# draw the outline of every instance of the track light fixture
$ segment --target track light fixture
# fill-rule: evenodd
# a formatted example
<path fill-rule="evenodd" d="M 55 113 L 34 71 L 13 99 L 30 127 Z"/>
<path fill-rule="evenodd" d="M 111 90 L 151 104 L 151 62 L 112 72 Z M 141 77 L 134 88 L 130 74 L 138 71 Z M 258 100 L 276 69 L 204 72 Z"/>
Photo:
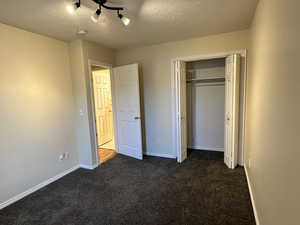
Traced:
<path fill-rule="evenodd" d="M 94 2 L 98 4 L 99 6 L 99 7 L 96 11 L 91 17 L 91 20 L 96 23 L 97 23 L 101 14 L 101 7 L 102 7 L 108 10 L 117 11 L 117 14 L 125 26 L 129 25 L 130 21 L 131 20 L 119 12 L 124 10 L 124 8 L 122 7 L 114 7 L 108 6 L 106 5 L 107 1 L 108 0 L 91 0 Z M 81 1 L 79 0 L 77 2 L 70 4 L 67 6 L 67 10 L 71 13 L 74 13 L 81 5 Z"/>
<path fill-rule="evenodd" d="M 118 16 L 121 20 L 125 26 L 129 25 L 130 21 L 130 19 L 126 17 L 119 13 L 119 10 L 118 12 Z"/>
<path fill-rule="evenodd" d="M 97 23 L 99 19 L 101 12 L 101 6 L 99 6 L 99 10 L 98 8 L 95 13 L 91 16 L 91 20 L 95 23 Z"/>

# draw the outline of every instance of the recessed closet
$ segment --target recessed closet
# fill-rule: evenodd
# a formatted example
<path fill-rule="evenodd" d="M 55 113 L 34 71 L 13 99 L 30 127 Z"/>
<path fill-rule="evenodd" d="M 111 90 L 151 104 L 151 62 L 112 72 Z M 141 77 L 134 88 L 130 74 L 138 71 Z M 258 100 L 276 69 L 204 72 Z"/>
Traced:
<path fill-rule="evenodd" d="M 218 59 L 214 59 L 186 62 L 186 90 L 187 130 L 187 148 L 198 150 L 224 151 L 224 125 L 225 103 L 225 58 Z"/>
<path fill-rule="evenodd" d="M 225 53 L 218 56 L 201 56 L 177 58 L 172 61 L 174 78 L 173 83 L 174 95 L 174 142 L 177 155 L 177 161 L 181 163 L 188 158 L 187 149 L 218 151 L 224 152 L 224 162 L 228 168 L 234 169 L 238 164 L 243 166 L 243 148 L 245 101 L 244 97 L 245 89 L 245 63 L 244 56 L 238 53 Z"/>
<path fill-rule="evenodd" d="M 189 149 L 219 151 L 224 151 L 224 127 L 225 93 L 225 58 L 213 59 L 189 62 L 186 65 L 186 83 L 186 92 L 187 99 L 186 103 L 187 115 L 187 145 Z"/>

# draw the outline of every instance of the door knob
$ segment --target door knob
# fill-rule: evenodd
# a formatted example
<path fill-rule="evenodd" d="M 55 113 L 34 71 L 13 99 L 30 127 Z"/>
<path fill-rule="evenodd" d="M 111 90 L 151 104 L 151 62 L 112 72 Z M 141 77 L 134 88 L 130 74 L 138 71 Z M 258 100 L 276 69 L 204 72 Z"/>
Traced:
<path fill-rule="evenodd" d="M 139 120 L 141 118 L 139 117 L 134 117 L 135 120 Z"/>

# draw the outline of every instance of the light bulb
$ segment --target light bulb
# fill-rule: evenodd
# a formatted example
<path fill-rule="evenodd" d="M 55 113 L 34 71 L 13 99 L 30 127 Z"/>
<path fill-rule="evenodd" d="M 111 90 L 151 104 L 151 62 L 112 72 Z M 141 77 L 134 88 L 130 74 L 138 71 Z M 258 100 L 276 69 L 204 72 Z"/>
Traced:
<path fill-rule="evenodd" d="M 130 24 L 130 19 L 126 17 L 123 16 L 121 19 L 124 25 L 126 26 Z"/>
<path fill-rule="evenodd" d="M 71 3 L 66 6 L 67 11 L 71 14 L 74 14 L 76 10 L 80 7 L 80 4 L 78 3 Z"/>
<path fill-rule="evenodd" d="M 130 21 L 130 19 L 124 16 L 118 12 L 118 16 L 121 20 L 125 26 L 129 25 Z"/>

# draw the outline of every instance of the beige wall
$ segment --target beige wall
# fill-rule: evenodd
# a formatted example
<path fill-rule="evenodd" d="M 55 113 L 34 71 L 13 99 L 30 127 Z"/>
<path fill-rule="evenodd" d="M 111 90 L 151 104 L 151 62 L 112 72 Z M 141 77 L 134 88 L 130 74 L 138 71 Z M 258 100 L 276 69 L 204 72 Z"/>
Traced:
<path fill-rule="evenodd" d="M 17 195 L 79 164 L 87 166 L 96 165 L 96 156 L 90 134 L 93 124 L 88 107 L 90 100 L 87 89 L 89 85 L 88 74 L 88 59 L 114 64 L 114 51 L 110 49 L 89 42 L 78 40 L 69 44 L 2 24 L 0 24 L 0 63 L 0 80 L 1 84 L 0 95 L 1 108 L 0 119 L 1 128 L 0 139 L 1 145 L 0 158 L 5 159 L 0 165 L 0 176 L 2 180 L 0 187 L 0 204 Z M 65 152 L 69 152 L 71 157 L 59 162 L 59 155 Z M 81 109 L 84 115 L 79 115 Z"/>
<path fill-rule="evenodd" d="M 38 35 L 5 25 L 0 24 L 0 81 L 1 85 L 0 92 L 0 101 L 1 105 L 0 116 L 0 156 L 1 160 L 0 167 L 0 204 L 14 196 L 78 164 L 78 156 L 74 143 L 74 127 L 72 86 L 69 66 L 68 44 L 64 42 Z M 70 152 L 70 158 L 59 162 L 59 155 L 64 152 Z"/>
<path fill-rule="evenodd" d="M 171 91 L 171 60 L 177 57 L 186 56 L 201 55 L 219 53 L 237 50 L 246 49 L 249 43 L 249 30 L 223 34 L 188 40 L 168 43 L 139 48 L 122 50 L 117 52 L 116 57 L 116 65 L 122 65 L 136 62 L 141 65 L 143 79 L 143 91 L 145 106 L 145 127 L 147 152 L 163 154 L 174 155 L 174 147 L 172 144 Z"/>
<path fill-rule="evenodd" d="M 87 104 L 87 100 L 86 87 L 84 75 L 85 72 L 83 58 L 82 41 L 78 40 L 72 42 L 69 46 L 69 50 L 71 70 L 73 89 L 74 100 L 75 109 L 74 114 L 75 120 L 74 124 L 76 137 L 76 149 L 79 154 L 79 158 L 80 164 L 85 165 L 92 165 L 92 157 L 89 150 L 90 149 L 86 147 L 91 145 L 90 138 L 88 123 L 87 110 L 84 106 L 88 105 Z M 82 110 L 82 115 L 80 114 L 80 110 Z"/>
<path fill-rule="evenodd" d="M 115 60 L 115 54 L 114 50 L 105 47 L 95 43 L 79 40 L 77 40 L 70 43 L 70 53 L 71 67 L 72 79 L 74 90 L 75 101 L 76 135 L 76 146 L 79 153 L 80 164 L 89 167 L 94 167 L 97 163 L 95 141 L 92 134 L 94 129 L 94 123 L 92 113 L 91 93 L 89 92 L 90 88 L 90 78 L 88 61 L 91 60 L 113 65 Z M 80 115 L 80 111 L 82 112 Z"/>
<path fill-rule="evenodd" d="M 299 26 L 300 16 L 299 12 L 300 6 L 299 0 L 260 0 L 253 24 L 250 64 L 249 68 L 247 130 L 247 157 L 251 162 L 247 169 L 249 173 L 261 225 L 296 225 L 300 224 L 299 214 L 300 210 L 300 181 L 299 177 L 300 165 L 299 161 L 300 157 L 299 143 L 300 137 L 300 75 L 299 71 L 300 53 L 300 30 Z"/>

